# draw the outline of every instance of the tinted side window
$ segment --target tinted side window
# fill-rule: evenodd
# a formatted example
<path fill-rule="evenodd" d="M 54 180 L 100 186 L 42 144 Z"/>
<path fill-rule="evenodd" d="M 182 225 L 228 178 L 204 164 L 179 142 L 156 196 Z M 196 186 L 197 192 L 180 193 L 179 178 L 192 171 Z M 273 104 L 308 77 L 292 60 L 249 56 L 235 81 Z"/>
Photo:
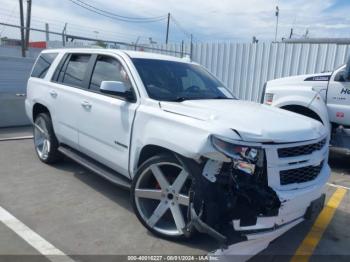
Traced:
<path fill-rule="evenodd" d="M 336 75 L 334 79 L 334 81 L 341 82 L 350 82 L 350 76 L 347 75 L 346 70 L 343 70 L 339 71 Z"/>
<path fill-rule="evenodd" d="M 69 60 L 62 80 L 59 76 L 59 80 L 68 85 L 80 87 L 83 87 L 83 84 L 85 73 L 87 69 L 89 60 L 91 55 L 85 54 L 72 54 Z"/>
<path fill-rule="evenodd" d="M 56 53 L 44 53 L 40 55 L 34 67 L 32 72 L 31 77 L 43 78 L 45 77 L 47 72 L 55 58 L 56 58 L 58 54 Z"/>
<path fill-rule="evenodd" d="M 119 81 L 124 82 L 124 83 L 127 87 L 131 88 L 131 85 L 127 75 L 123 67 L 119 61 L 114 58 L 107 56 L 98 56 L 91 79 L 89 88 L 92 90 L 99 91 L 100 86 L 102 81 Z"/>
<path fill-rule="evenodd" d="M 69 54 L 65 54 L 62 58 L 58 65 L 59 66 L 57 66 L 52 78 L 52 81 L 57 82 L 62 82 L 63 77 L 64 73 L 64 69 L 65 69 L 64 65 L 66 64 L 67 60 L 67 59 L 69 56 Z M 60 80 L 59 80 L 58 76 L 61 74 L 62 76 Z"/>

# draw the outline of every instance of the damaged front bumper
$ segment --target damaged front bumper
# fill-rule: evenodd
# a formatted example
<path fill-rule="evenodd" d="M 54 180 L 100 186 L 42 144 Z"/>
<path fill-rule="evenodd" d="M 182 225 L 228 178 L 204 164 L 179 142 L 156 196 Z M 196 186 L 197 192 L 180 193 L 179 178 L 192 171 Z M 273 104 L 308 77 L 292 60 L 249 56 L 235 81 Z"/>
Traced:
<path fill-rule="evenodd" d="M 317 216 L 322 209 L 324 205 L 325 199 L 325 194 L 323 194 L 317 199 L 312 201 L 306 210 L 306 212 L 303 217 L 298 218 L 281 225 L 276 225 L 272 228 L 268 229 L 262 229 L 254 233 L 248 233 L 248 231 L 244 233 L 246 240 L 235 243 L 223 248 L 219 248 L 210 255 L 228 256 L 228 261 L 230 261 L 230 256 L 236 256 L 236 261 L 240 260 L 245 261 L 265 249 L 274 240 L 305 220 L 313 217 Z"/>
<path fill-rule="evenodd" d="M 314 184 L 305 188 L 298 189 L 292 190 L 275 190 L 281 202 L 281 206 L 279 210 L 278 216 L 268 217 L 258 217 L 256 225 L 246 226 L 240 226 L 240 220 L 234 220 L 233 223 L 234 229 L 241 232 L 245 231 L 258 230 L 271 229 L 303 217 L 309 218 L 312 216 L 307 213 L 309 207 L 312 202 L 318 199 L 322 196 L 325 191 L 326 184 L 329 178 L 330 174 L 330 169 L 328 165 L 325 165 L 319 175 Z"/>
<path fill-rule="evenodd" d="M 214 228 L 210 226 L 201 219 L 202 214 L 197 214 L 192 205 L 191 207 L 190 226 L 196 228 L 199 232 L 208 234 L 218 241 L 220 247 L 212 254 L 219 255 L 244 255 L 246 259 L 258 253 L 267 247 L 269 243 L 306 219 L 312 219 L 316 217 L 322 209 L 324 205 L 325 199 L 324 189 L 329 176 L 330 169 L 326 165 L 321 173 L 317 184 L 303 189 L 289 191 L 276 191 L 282 203 L 277 216 L 265 216 L 257 217 L 256 224 L 248 226 L 241 226 L 239 219 L 231 221 L 233 230 L 228 230 L 224 232 L 218 231 Z"/>
<path fill-rule="evenodd" d="M 225 248 L 220 248 L 208 255 L 211 255 L 223 257 L 227 257 L 226 261 L 232 261 L 231 256 L 235 256 L 235 261 L 247 261 L 247 260 L 263 250 L 268 247 L 268 246 L 272 241 L 300 223 L 305 219 L 301 218 L 286 224 L 273 230 L 260 233 L 254 233 L 247 235 L 247 239 L 245 241 L 241 241 L 233 244 Z M 225 259 L 220 259 L 220 261 L 225 261 Z"/>
<path fill-rule="evenodd" d="M 188 224 L 186 230 L 190 232 L 194 227 L 201 232 L 208 234 L 217 240 L 220 247 L 217 252 L 222 254 L 240 252 L 245 252 L 241 247 L 247 245 L 251 247 L 245 250 L 251 250 L 245 255 L 254 253 L 252 249 L 256 248 L 257 252 L 267 247 L 270 242 L 304 220 L 316 216 L 323 207 L 325 197 L 323 193 L 330 174 L 330 169 L 327 163 L 328 155 L 328 146 L 324 143 L 322 147 L 307 155 L 281 158 L 277 154 L 279 147 L 274 145 L 264 149 L 264 165 L 256 164 L 253 172 L 247 173 L 246 169 L 238 168 L 233 159 L 221 163 L 217 160 L 206 160 L 199 175 L 195 175 L 195 182 L 190 199 L 190 207 L 188 213 Z M 297 182 L 284 185 L 280 176 L 280 171 L 291 169 L 291 166 L 295 168 L 297 176 L 300 171 L 300 176 L 304 175 L 303 168 L 317 173 L 313 178 L 306 182 Z M 310 142 L 288 145 L 292 150 L 294 145 L 299 149 Z M 318 141 L 310 141 L 318 144 L 323 137 Z"/>

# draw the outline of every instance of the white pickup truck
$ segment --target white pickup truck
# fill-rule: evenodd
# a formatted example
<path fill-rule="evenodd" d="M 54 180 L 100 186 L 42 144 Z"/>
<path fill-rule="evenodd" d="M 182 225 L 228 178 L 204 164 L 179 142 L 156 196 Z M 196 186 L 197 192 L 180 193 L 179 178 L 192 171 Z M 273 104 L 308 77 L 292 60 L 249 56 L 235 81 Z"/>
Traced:
<path fill-rule="evenodd" d="M 319 121 L 324 124 L 331 133 L 331 139 L 330 144 L 335 147 L 338 147 L 350 150 L 350 56 L 346 65 L 343 65 L 331 72 L 327 72 L 318 74 L 294 76 L 269 81 L 265 84 L 262 102 L 263 103 L 284 109 L 310 117 Z"/>
<path fill-rule="evenodd" d="M 330 174 L 328 159 L 327 129 L 317 121 L 283 110 L 259 104 L 235 99 L 220 81 L 199 65 L 179 58 L 141 52 L 93 49 L 60 49 L 43 51 L 38 58 L 28 81 L 26 104 L 27 114 L 34 124 L 34 141 L 35 149 L 40 160 L 50 164 L 59 160 L 63 154 L 117 185 L 131 189 L 131 201 L 137 217 L 146 228 L 160 236 L 170 238 L 189 236 L 195 230 L 209 234 L 223 246 L 228 246 L 238 239 L 254 239 L 281 233 L 316 213 L 322 208 L 324 201 L 323 191 Z"/>

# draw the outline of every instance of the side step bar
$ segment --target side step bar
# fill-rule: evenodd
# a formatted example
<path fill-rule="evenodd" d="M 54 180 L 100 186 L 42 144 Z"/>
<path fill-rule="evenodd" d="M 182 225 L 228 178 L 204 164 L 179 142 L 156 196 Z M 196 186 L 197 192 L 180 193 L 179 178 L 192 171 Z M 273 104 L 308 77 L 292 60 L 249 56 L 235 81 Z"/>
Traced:
<path fill-rule="evenodd" d="M 120 174 L 114 171 L 109 168 L 104 166 L 91 158 L 84 155 L 71 148 L 64 146 L 61 145 L 57 150 L 69 158 L 83 166 L 93 172 L 99 175 L 113 183 L 121 187 L 126 189 L 130 189 L 131 187 L 131 181 Z"/>

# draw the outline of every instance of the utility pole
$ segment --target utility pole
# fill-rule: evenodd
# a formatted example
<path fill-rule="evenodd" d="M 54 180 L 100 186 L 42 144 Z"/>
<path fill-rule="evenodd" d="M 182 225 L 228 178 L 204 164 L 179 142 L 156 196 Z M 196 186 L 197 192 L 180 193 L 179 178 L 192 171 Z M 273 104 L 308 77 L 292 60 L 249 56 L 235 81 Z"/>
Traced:
<path fill-rule="evenodd" d="M 23 4 L 22 0 L 19 0 L 20 14 L 20 23 L 21 29 L 20 27 L 21 39 L 21 43 L 22 57 L 25 57 L 26 56 L 25 52 L 25 48 L 24 31 L 24 25 L 23 8 Z"/>
<path fill-rule="evenodd" d="M 293 33 L 293 28 L 291 28 L 289 39 L 292 39 Z"/>
<path fill-rule="evenodd" d="M 32 0 L 27 0 L 27 9 L 26 30 L 26 42 L 25 47 L 26 45 L 26 50 L 28 50 L 29 46 L 30 27 L 31 21 L 31 12 Z"/>
<path fill-rule="evenodd" d="M 96 35 L 95 36 L 96 41 L 98 41 L 98 37 L 99 31 L 96 30 L 92 32 Z"/>
<path fill-rule="evenodd" d="M 193 44 L 193 36 L 191 33 L 190 38 L 190 58 L 192 62 L 192 58 Z"/>
<path fill-rule="evenodd" d="M 49 24 L 47 23 L 45 23 L 45 28 L 46 42 L 46 43 L 48 47 L 49 37 Z"/>
<path fill-rule="evenodd" d="M 183 57 L 184 49 L 184 40 L 182 40 L 181 45 L 181 57 Z"/>
<path fill-rule="evenodd" d="M 278 25 L 279 17 L 279 8 L 280 7 L 276 6 L 276 10 L 275 14 L 276 18 L 276 23 L 275 36 L 275 40 L 273 41 L 277 42 Z"/>
<path fill-rule="evenodd" d="M 138 36 L 135 42 L 134 48 L 135 52 L 137 50 L 137 46 L 139 41 L 141 37 L 142 36 Z"/>
<path fill-rule="evenodd" d="M 170 13 L 168 13 L 167 23 L 166 38 L 166 44 L 168 44 L 169 31 L 170 21 Z"/>
<path fill-rule="evenodd" d="M 65 37 L 67 25 L 67 24 L 66 22 L 62 32 L 62 44 L 64 48 L 65 46 Z"/>

